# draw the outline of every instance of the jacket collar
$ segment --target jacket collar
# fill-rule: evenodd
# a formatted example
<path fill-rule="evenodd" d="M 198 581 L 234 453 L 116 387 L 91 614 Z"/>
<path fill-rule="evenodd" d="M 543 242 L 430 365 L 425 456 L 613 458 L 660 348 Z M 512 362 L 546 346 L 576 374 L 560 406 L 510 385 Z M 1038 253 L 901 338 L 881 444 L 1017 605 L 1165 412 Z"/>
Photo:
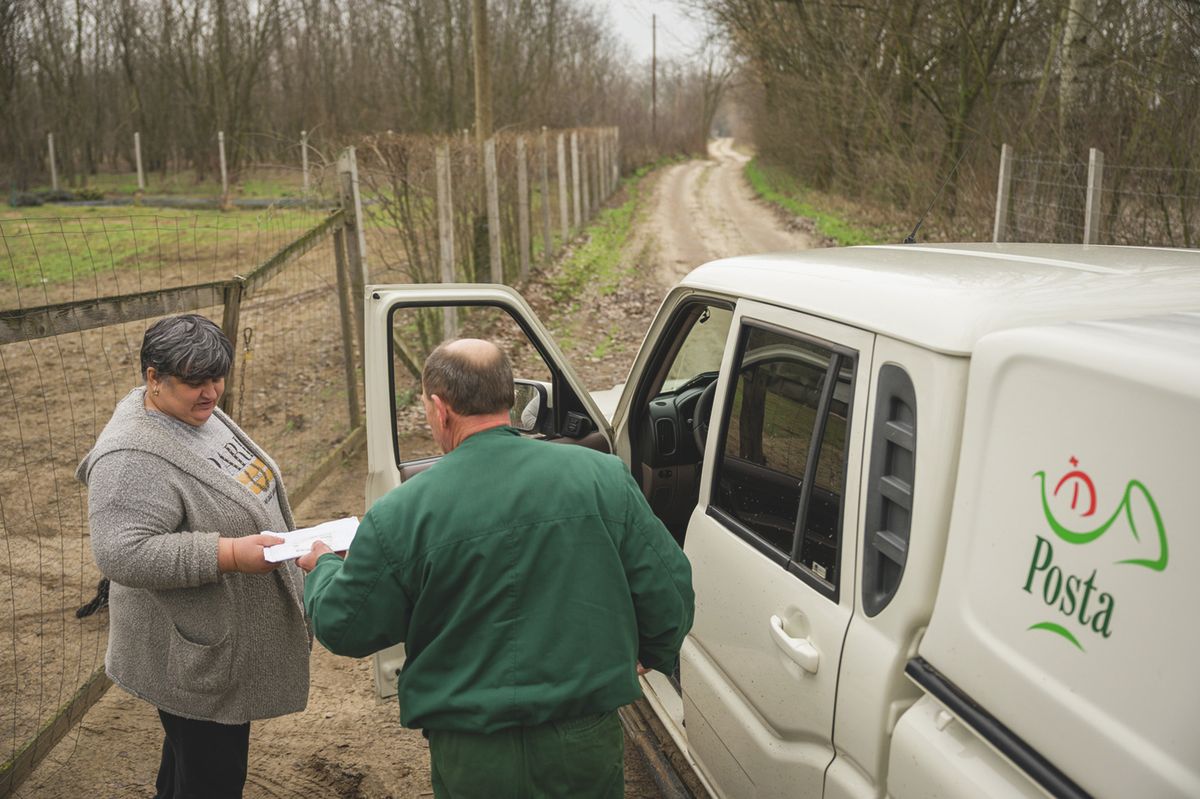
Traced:
<path fill-rule="evenodd" d="M 163 424 L 151 418 L 144 405 L 144 386 L 134 389 L 119 402 L 112 417 L 99 436 L 95 445 L 77 468 L 75 477 L 86 485 L 92 468 L 102 455 L 121 450 L 135 450 L 157 456 L 204 485 L 219 493 L 250 513 L 261 531 L 266 530 L 270 520 L 261 502 L 229 476 L 180 443 Z M 239 439 L 264 460 L 275 476 L 279 486 L 280 505 L 286 524 L 294 524 L 277 465 L 218 407 L 213 412 Z"/>

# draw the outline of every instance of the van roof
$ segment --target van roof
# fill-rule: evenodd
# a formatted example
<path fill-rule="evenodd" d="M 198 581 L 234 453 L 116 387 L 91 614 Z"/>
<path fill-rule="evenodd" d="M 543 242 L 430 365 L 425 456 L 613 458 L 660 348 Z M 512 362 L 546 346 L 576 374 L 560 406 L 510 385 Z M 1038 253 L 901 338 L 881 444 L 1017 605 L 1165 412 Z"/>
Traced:
<path fill-rule="evenodd" d="M 1083 320 L 1115 319 L 1200 309 L 1200 250 L 1055 244 L 1006 244 L 974 243 L 867 246 L 736 257 L 712 262 L 696 268 L 681 282 L 688 287 L 732 293 L 824 317 L 947 353 L 970 355 L 981 336 L 993 331 L 1036 324 Z"/>

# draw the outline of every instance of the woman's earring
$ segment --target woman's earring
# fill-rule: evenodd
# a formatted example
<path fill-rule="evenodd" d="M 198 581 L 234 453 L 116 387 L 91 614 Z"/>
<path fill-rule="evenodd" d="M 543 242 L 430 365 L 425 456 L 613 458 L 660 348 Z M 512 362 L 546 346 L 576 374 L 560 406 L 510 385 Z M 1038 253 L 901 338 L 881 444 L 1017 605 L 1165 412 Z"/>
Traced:
<path fill-rule="evenodd" d="M 156 397 L 159 395 L 160 387 L 156 386 L 152 392 L 152 396 Z"/>

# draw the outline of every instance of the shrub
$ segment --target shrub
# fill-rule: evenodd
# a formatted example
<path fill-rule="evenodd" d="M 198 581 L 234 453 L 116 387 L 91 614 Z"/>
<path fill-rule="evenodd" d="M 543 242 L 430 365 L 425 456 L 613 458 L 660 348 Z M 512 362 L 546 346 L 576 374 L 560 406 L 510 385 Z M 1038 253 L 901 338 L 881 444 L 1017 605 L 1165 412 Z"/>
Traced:
<path fill-rule="evenodd" d="M 51 189 L 47 190 L 42 190 L 37 192 L 37 196 L 45 203 L 55 203 L 72 201 L 75 197 L 70 191 L 62 189 Z"/>
<path fill-rule="evenodd" d="M 24 192 L 12 192 L 9 202 L 11 207 L 31 207 L 43 205 L 43 200 L 34 193 Z"/>

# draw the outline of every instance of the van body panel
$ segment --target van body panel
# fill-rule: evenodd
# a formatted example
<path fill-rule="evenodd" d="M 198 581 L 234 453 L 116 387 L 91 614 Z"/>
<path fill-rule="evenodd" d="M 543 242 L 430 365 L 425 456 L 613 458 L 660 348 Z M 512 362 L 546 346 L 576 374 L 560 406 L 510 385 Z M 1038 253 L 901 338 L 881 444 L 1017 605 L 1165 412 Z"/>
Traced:
<path fill-rule="evenodd" d="M 913 652 L 917 637 L 932 613 L 949 524 L 949 497 L 953 494 L 968 366 L 966 358 L 948 356 L 880 335 L 875 344 L 873 389 L 865 419 L 876 425 L 876 404 L 886 400 L 876 387 L 881 369 L 888 365 L 901 366 L 911 378 L 916 393 L 915 424 L 915 480 L 907 560 L 897 590 L 888 604 L 876 616 L 867 617 L 862 600 L 856 603 L 843 651 L 834 734 L 838 760 L 827 776 L 826 791 L 831 796 L 875 796 L 877 780 L 885 780 L 892 728 L 900 712 L 919 698 L 920 692 L 904 675 L 904 664 Z M 872 539 L 877 531 L 866 526 L 861 530 L 856 573 L 864 581 L 863 559 L 871 557 Z M 867 429 L 864 462 L 871 463 L 874 447 L 887 447 L 883 431 Z M 882 488 L 864 479 L 860 501 L 860 518 L 865 518 L 869 494 Z M 850 770 L 840 766 L 844 757 L 860 766 Z"/>
<path fill-rule="evenodd" d="M 997 333 L 981 341 L 971 364 L 958 484 L 937 605 L 919 653 L 947 679 L 1086 792 L 1099 796 L 1200 796 L 1200 686 L 1194 667 L 1200 655 L 1200 628 L 1192 616 L 1200 605 L 1200 535 L 1196 535 L 1200 506 L 1195 467 L 1200 435 L 1200 315 L 1176 314 L 1153 319 L 1056 325 Z"/>
<path fill-rule="evenodd" d="M 889 799 L 977 799 L 982 796 L 1009 799 L 1043 799 L 1047 795 L 1010 763 L 993 750 L 969 729 L 931 698 L 926 695 L 901 717 L 892 737 L 887 783 Z"/>

